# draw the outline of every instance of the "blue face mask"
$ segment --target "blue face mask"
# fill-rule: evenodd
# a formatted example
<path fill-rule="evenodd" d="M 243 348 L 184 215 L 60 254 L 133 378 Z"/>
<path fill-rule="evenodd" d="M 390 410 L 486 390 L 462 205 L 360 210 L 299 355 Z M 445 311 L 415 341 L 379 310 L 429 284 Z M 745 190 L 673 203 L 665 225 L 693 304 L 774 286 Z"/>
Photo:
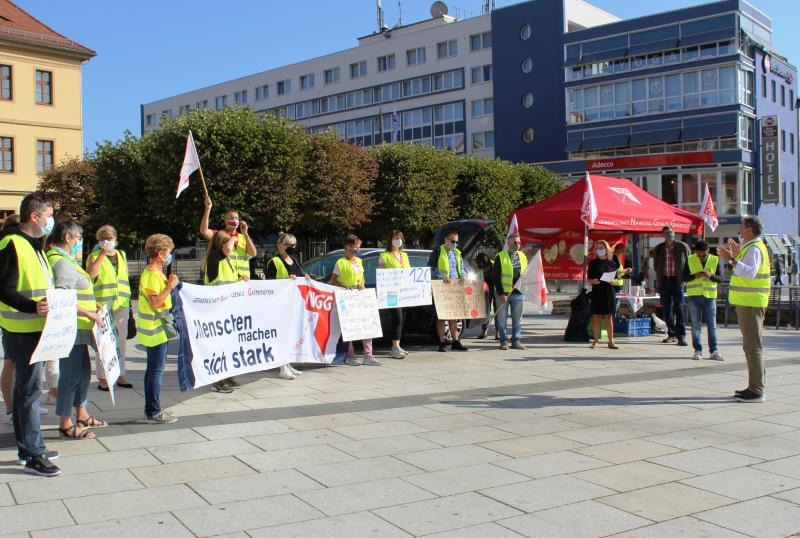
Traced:
<path fill-rule="evenodd" d="M 671 241 L 675 239 L 675 235 L 674 232 L 669 232 L 665 234 L 665 239 L 669 241 Z"/>
<path fill-rule="evenodd" d="M 605 257 L 607 252 L 606 251 L 605 249 L 598 249 L 596 252 L 597 256 L 600 257 Z"/>
<path fill-rule="evenodd" d="M 173 255 L 171 252 L 167 257 L 164 263 L 165 268 L 166 267 L 170 266 L 173 261 Z"/>
<path fill-rule="evenodd" d="M 73 256 L 77 256 L 81 251 L 82 253 L 83 243 L 81 238 L 75 245 L 74 245 L 70 247 L 70 252 Z"/>
<path fill-rule="evenodd" d="M 49 235 L 52 231 L 54 227 L 55 222 L 53 216 L 48 216 L 45 224 L 42 228 L 42 231 L 44 235 Z"/>

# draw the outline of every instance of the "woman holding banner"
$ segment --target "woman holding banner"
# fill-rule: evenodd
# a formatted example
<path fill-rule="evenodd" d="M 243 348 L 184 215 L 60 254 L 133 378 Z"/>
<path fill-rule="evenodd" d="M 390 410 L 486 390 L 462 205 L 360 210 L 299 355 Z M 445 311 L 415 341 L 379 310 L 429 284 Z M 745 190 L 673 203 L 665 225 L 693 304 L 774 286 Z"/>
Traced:
<path fill-rule="evenodd" d="M 157 424 L 167 424 L 176 422 L 178 418 L 160 407 L 160 391 L 166 359 L 169 336 L 175 328 L 166 328 L 170 321 L 168 317 L 172 304 L 170 293 L 180 283 L 178 278 L 174 273 L 167 278 L 164 273 L 164 267 L 172 264 L 174 244 L 169 236 L 162 234 L 155 234 L 148 237 L 145 244 L 145 252 L 149 261 L 140 278 L 138 298 L 137 329 L 137 340 L 146 348 L 147 360 L 144 383 L 145 387 L 145 421 Z"/>
<path fill-rule="evenodd" d="M 237 242 L 237 236 L 230 234 L 226 231 L 220 230 L 213 237 L 201 265 L 201 271 L 205 285 L 224 285 L 249 280 L 249 275 L 242 274 L 240 267 L 232 258 Z M 212 389 L 221 393 L 231 393 L 234 389 L 242 386 L 232 377 L 231 377 L 212 384 Z"/>
<path fill-rule="evenodd" d="M 276 245 L 277 251 L 277 255 L 273 257 L 267 262 L 264 277 L 266 279 L 295 279 L 299 277 L 303 277 L 308 278 L 304 272 L 299 261 L 294 257 L 297 247 L 297 240 L 295 236 L 284 232 L 279 235 Z M 291 380 L 302 373 L 291 366 L 291 364 L 281 365 L 278 376 L 282 379 Z"/>
<path fill-rule="evenodd" d="M 330 282 L 331 285 L 349 288 L 365 289 L 365 280 L 362 260 L 358 256 L 362 241 L 355 234 L 349 234 L 344 239 L 343 244 L 345 255 L 336 262 Z M 363 339 L 362 343 L 364 350 L 363 365 L 380 366 L 380 362 L 373 358 L 372 339 Z M 356 358 L 353 342 L 349 342 L 346 361 L 347 365 L 356 366 L 361 365 Z"/>
<path fill-rule="evenodd" d="M 612 349 L 618 349 L 614 342 L 613 316 L 615 309 L 616 295 L 612 283 L 619 265 L 613 258 L 613 253 L 605 240 L 599 240 L 594 243 L 594 258 L 589 263 L 587 270 L 587 281 L 592 284 L 591 297 L 591 307 L 593 327 L 593 342 L 590 347 L 595 348 L 600 337 L 600 328 L 601 320 L 605 320 L 605 325 L 608 336 L 608 347 Z"/>
<path fill-rule="evenodd" d="M 46 253 L 53 270 L 54 282 L 56 288 L 77 290 L 78 330 L 75 342 L 68 356 L 59 361 L 60 372 L 56 405 L 56 412 L 59 417 L 59 436 L 72 439 L 91 439 L 95 435 L 88 429 L 108 426 L 106 422 L 92 417 L 85 408 L 91 374 L 91 368 L 88 346 L 93 342 L 92 329 L 100 321 L 90 276 L 80 266 L 76 259 L 82 248 L 82 228 L 73 220 L 57 223 L 50 237 L 51 248 Z M 75 421 L 71 420 L 73 406 L 75 410 Z"/>
<path fill-rule="evenodd" d="M 380 254 L 378 268 L 385 269 L 409 268 L 411 267 L 407 253 L 403 251 L 404 241 L 404 234 L 399 230 L 393 230 L 388 236 L 386 242 L 386 251 Z M 389 308 L 389 313 L 392 341 L 391 357 L 395 359 L 403 359 L 409 354 L 399 346 L 402 333 L 403 317 L 403 308 Z"/>

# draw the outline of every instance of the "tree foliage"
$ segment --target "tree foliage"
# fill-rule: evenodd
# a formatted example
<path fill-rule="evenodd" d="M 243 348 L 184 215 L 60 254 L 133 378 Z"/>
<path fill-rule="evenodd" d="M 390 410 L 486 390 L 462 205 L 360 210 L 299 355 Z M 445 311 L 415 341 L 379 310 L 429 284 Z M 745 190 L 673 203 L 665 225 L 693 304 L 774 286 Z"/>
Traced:
<path fill-rule="evenodd" d="M 93 162 L 72 156 L 68 158 L 41 175 L 38 189 L 53 200 L 58 220 L 75 219 L 81 226 L 89 228 L 96 226 L 99 206 L 95 192 L 95 167 Z"/>

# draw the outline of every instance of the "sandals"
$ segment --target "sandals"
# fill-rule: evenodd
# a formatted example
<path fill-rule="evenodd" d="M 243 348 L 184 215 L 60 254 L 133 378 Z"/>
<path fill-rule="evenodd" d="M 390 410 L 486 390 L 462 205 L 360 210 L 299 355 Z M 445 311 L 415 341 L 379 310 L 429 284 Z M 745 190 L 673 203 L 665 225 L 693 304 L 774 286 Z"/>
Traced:
<path fill-rule="evenodd" d="M 109 424 L 105 421 L 90 416 L 85 419 L 76 419 L 77 424 L 85 428 L 105 428 Z"/>
<path fill-rule="evenodd" d="M 613 344 L 608 344 L 608 348 L 616 350 L 616 349 L 620 349 L 619 348 L 617 345 Z"/>
<path fill-rule="evenodd" d="M 590 346 L 591 349 L 595 349 L 597 345 L 597 342 L 593 342 Z"/>
<path fill-rule="evenodd" d="M 94 433 L 85 428 L 79 431 L 78 430 L 78 425 L 74 423 L 71 427 L 65 428 L 59 428 L 59 437 L 68 438 L 73 440 L 88 439 L 94 439 Z"/>

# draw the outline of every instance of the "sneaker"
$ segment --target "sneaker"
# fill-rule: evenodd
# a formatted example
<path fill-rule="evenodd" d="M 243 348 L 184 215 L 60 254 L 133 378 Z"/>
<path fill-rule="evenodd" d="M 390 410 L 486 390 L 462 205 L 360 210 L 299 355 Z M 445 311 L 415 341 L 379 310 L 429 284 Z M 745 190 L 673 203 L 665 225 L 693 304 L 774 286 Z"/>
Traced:
<path fill-rule="evenodd" d="M 374 366 L 379 366 L 382 364 L 372 356 L 365 356 L 363 360 L 363 365 Z"/>
<path fill-rule="evenodd" d="M 744 388 L 746 389 L 736 390 L 734 392 L 734 398 L 738 396 L 747 391 L 748 391 L 748 388 Z"/>
<path fill-rule="evenodd" d="M 302 375 L 302 371 L 295 369 L 291 364 L 287 364 L 287 366 L 289 370 L 293 375 L 298 376 Z"/>
<path fill-rule="evenodd" d="M 146 416 L 145 420 L 147 423 L 160 424 L 169 424 L 177 422 L 178 418 L 171 414 L 163 410 L 156 415 L 150 416 Z"/>
<path fill-rule="evenodd" d="M 406 357 L 410 354 L 409 353 L 401 347 L 398 347 L 399 351 Z"/>
<path fill-rule="evenodd" d="M 60 468 L 53 464 L 45 454 L 41 454 L 31 459 L 25 463 L 24 472 L 46 477 L 51 477 L 59 475 L 61 472 Z"/>
<path fill-rule="evenodd" d="M 289 368 L 285 365 L 284 365 L 280 367 L 280 371 L 279 372 L 278 377 L 285 380 L 294 380 L 295 376 Z"/>
<path fill-rule="evenodd" d="M 740 402 L 747 403 L 762 403 L 766 400 L 764 394 L 759 394 L 748 389 L 735 396 L 735 399 Z"/>
<path fill-rule="evenodd" d="M 219 381 L 211 384 L 211 389 L 217 393 L 228 394 L 233 392 L 233 389 L 228 386 L 224 381 Z"/>
<path fill-rule="evenodd" d="M 702 358 L 702 352 L 700 351 L 695 351 L 692 357 L 693 360 L 701 360 Z"/>
<path fill-rule="evenodd" d="M 674 336 L 666 336 L 662 341 L 662 343 L 673 343 L 677 341 L 677 338 Z"/>
<path fill-rule="evenodd" d="M 447 352 L 447 344 L 445 341 L 441 341 L 439 344 L 438 348 L 438 352 Z"/>
<path fill-rule="evenodd" d="M 59 458 L 61 454 L 57 451 L 53 450 L 44 450 L 46 451 L 42 454 L 45 456 L 50 460 L 55 460 Z M 17 461 L 18 465 L 24 465 L 26 464 L 28 460 L 26 460 L 18 459 Z"/>
<path fill-rule="evenodd" d="M 723 356 L 717 351 L 715 351 L 710 355 L 709 360 L 718 361 L 723 361 L 725 360 Z"/>
<path fill-rule="evenodd" d="M 347 365 L 354 366 L 360 366 L 361 364 L 356 357 L 348 357 L 345 361 Z"/>
<path fill-rule="evenodd" d="M 677 344 L 678 346 L 682 346 L 684 347 L 688 345 L 688 344 L 684 338 L 678 338 L 677 340 Z"/>
<path fill-rule="evenodd" d="M 451 349 L 455 351 L 466 351 L 469 349 L 461 343 L 460 340 L 454 340 L 451 345 Z"/>
<path fill-rule="evenodd" d="M 48 390 L 48 392 L 44 394 L 41 398 L 41 403 L 45 405 L 55 405 L 57 400 L 57 396 L 53 396 Z"/>
<path fill-rule="evenodd" d="M 46 415 L 50 412 L 49 411 L 48 409 L 43 407 L 39 407 L 39 414 L 42 415 Z"/>
<path fill-rule="evenodd" d="M 232 377 L 225 380 L 224 381 L 227 386 L 232 389 L 238 389 L 242 387 L 242 385 L 236 381 L 233 377 Z"/>
<path fill-rule="evenodd" d="M 510 347 L 514 350 L 524 350 L 526 349 L 525 346 L 518 342 L 514 343 L 512 343 Z"/>
<path fill-rule="evenodd" d="M 509 347 L 507 343 L 501 343 L 499 346 L 499 350 L 508 350 L 509 348 Z"/>
<path fill-rule="evenodd" d="M 400 348 L 393 348 L 391 351 L 391 358 L 396 359 L 404 359 L 406 355 L 404 354 Z"/>

